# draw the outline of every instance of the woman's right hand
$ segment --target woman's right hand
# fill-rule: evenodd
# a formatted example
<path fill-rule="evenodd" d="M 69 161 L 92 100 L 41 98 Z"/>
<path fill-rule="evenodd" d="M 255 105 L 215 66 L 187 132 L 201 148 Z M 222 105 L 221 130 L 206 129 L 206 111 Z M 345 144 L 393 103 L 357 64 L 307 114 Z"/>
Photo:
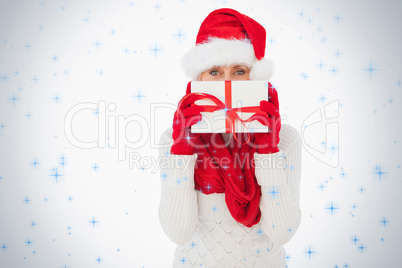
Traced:
<path fill-rule="evenodd" d="M 179 104 L 174 116 L 172 128 L 173 128 L 172 139 L 173 137 L 174 142 L 171 148 L 171 154 L 180 155 L 192 155 L 194 152 L 194 147 L 200 140 L 198 135 L 190 132 L 190 127 L 195 124 L 202 120 L 202 116 L 200 112 L 201 108 L 195 105 L 191 105 L 194 103 L 194 96 L 190 96 L 180 103 Z"/>

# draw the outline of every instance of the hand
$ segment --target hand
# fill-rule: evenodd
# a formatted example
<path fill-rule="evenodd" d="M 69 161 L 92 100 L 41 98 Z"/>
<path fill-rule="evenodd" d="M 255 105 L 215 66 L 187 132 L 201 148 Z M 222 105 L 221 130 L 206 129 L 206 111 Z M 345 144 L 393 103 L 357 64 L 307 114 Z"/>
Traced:
<path fill-rule="evenodd" d="M 256 118 L 259 122 L 269 128 L 268 133 L 257 133 L 251 134 L 254 138 L 254 144 L 257 148 L 257 152 L 263 154 L 277 153 L 279 150 L 277 146 L 279 142 L 279 134 L 281 127 L 281 120 L 279 112 L 279 105 L 277 93 L 275 89 L 270 84 L 269 89 L 269 101 L 264 100 L 260 102 L 260 106 L 261 110 L 266 114 L 264 115 L 258 115 Z"/>
<path fill-rule="evenodd" d="M 199 135 L 190 132 L 190 127 L 200 121 L 201 121 L 202 117 L 200 111 L 200 107 L 192 106 L 194 99 L 192 95 L 183 101 L 179 103 L 178 107 L 174 115 L 173 124 L 172 129 L 173 127 L 172 139 L 173 137 L 174 142 L 171 148 L 171 154 L 180 155 L 192 155 L 194 151 L 194 146 L 200 142 Z"/>

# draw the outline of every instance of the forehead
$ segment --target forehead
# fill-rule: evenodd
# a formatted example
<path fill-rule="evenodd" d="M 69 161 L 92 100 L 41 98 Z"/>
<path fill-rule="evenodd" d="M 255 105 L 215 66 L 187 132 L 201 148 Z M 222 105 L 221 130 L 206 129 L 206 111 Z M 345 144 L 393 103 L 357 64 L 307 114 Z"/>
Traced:
<path fill-rule="evenodd" d="M 245 65 L 239 64 L 235 64 L 231 65 L 217 65 L 210 68 L 211 69 L 227 68 L 231 69 L 234 68 L 245 68 L 249 69 L 249 67 Z"/>

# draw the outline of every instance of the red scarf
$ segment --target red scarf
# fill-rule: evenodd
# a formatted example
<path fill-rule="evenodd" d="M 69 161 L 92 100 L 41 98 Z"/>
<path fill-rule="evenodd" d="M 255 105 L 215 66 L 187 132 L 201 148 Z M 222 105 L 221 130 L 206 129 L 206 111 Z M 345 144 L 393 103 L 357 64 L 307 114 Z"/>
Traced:
<path fill-rule="evenodd" d="M 241 144 L 246 142 L 248 138 L 246 134 L 236 133 L 237 140 L 233 137 L 227 147 L 221 133 L 211 134 L 207 134 L 200 134 L 201 143 L 206 146 L 199 146 L 194 150 L 198 155 L 197 162 L 195 168 L 195 188 L 205 194 L 218 193 L 225 193 L 225 200 L 228 208 L 233 218 L 238 222 L 248 227 L 251 227 L 259 222 L 261 215 L 259 204 L 261 194 L 261 190 L 256 180 L 254 168 L 253 157 L 256 150 L 248 144 Z"/>
<path fill-rule="evenodd" d="M 204 194 L 221 193 L 225 193 L 225 200 L 228 208 L 233 218 L 238 222 L 245 226 L 250 227 L 260 222 L 261 214 L 259 207 L 259 203 L 261 195 L 261 190 L 256 180 L 254 166 L 254 161 L 253 157 L 256 150 L 249 145 L 254 143 L 254 140 L 248 140 L 252 137 L 246 133 L 235 133 L 230 141 L 229 146 L 226 145 L 221 133 L 206 133 L 199 134 L 201 145 L 194 149 L 198 156 L 195 168 L 194 179 L 195 177 L 195 188 Z M 186 94 L 191 94 L 190 82 L 187 86 Z"/>

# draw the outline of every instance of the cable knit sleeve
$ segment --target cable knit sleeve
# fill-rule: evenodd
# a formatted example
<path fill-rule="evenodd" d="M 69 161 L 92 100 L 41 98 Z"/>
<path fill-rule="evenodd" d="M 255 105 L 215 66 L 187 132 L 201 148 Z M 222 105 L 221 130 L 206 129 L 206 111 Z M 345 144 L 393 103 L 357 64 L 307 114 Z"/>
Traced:
<path fill-rule="evenodd" d="M 301 160 L 301 143 L 300 136 L 296 129 L 287 125 L 283 125 L 280 134 L 279 152 L 272 154 L 261 154 L 255 153 L 254 157 L 255 163 L 255 172 L 257 181 L 261 187 L 262 196 L 260 201 L 261 217 L 261 229 L 265 232 L 272 242 L 274 247 L 276 248 L 288 242 L 296 231 L 300 223 L 301 217 L 301 213 L 299 204 L 300 194 Z"/>
<path fill-rule="evenodd" d="M 161 165 L 161 197 L 159 209 L 159 219 L 162 227 L 167 236 L 176 244 L 184 244 L 190 240 L 196 229 L 198 218 L 197 196 L 194 187 L 194 168 L 197 156 L 196 154 L 192 155 L 170 155 L 170 148 L 173 141 L 171 137 L 172 129 L 163 132 L 160 143 L 164 147 L 160 149 Z"/>

